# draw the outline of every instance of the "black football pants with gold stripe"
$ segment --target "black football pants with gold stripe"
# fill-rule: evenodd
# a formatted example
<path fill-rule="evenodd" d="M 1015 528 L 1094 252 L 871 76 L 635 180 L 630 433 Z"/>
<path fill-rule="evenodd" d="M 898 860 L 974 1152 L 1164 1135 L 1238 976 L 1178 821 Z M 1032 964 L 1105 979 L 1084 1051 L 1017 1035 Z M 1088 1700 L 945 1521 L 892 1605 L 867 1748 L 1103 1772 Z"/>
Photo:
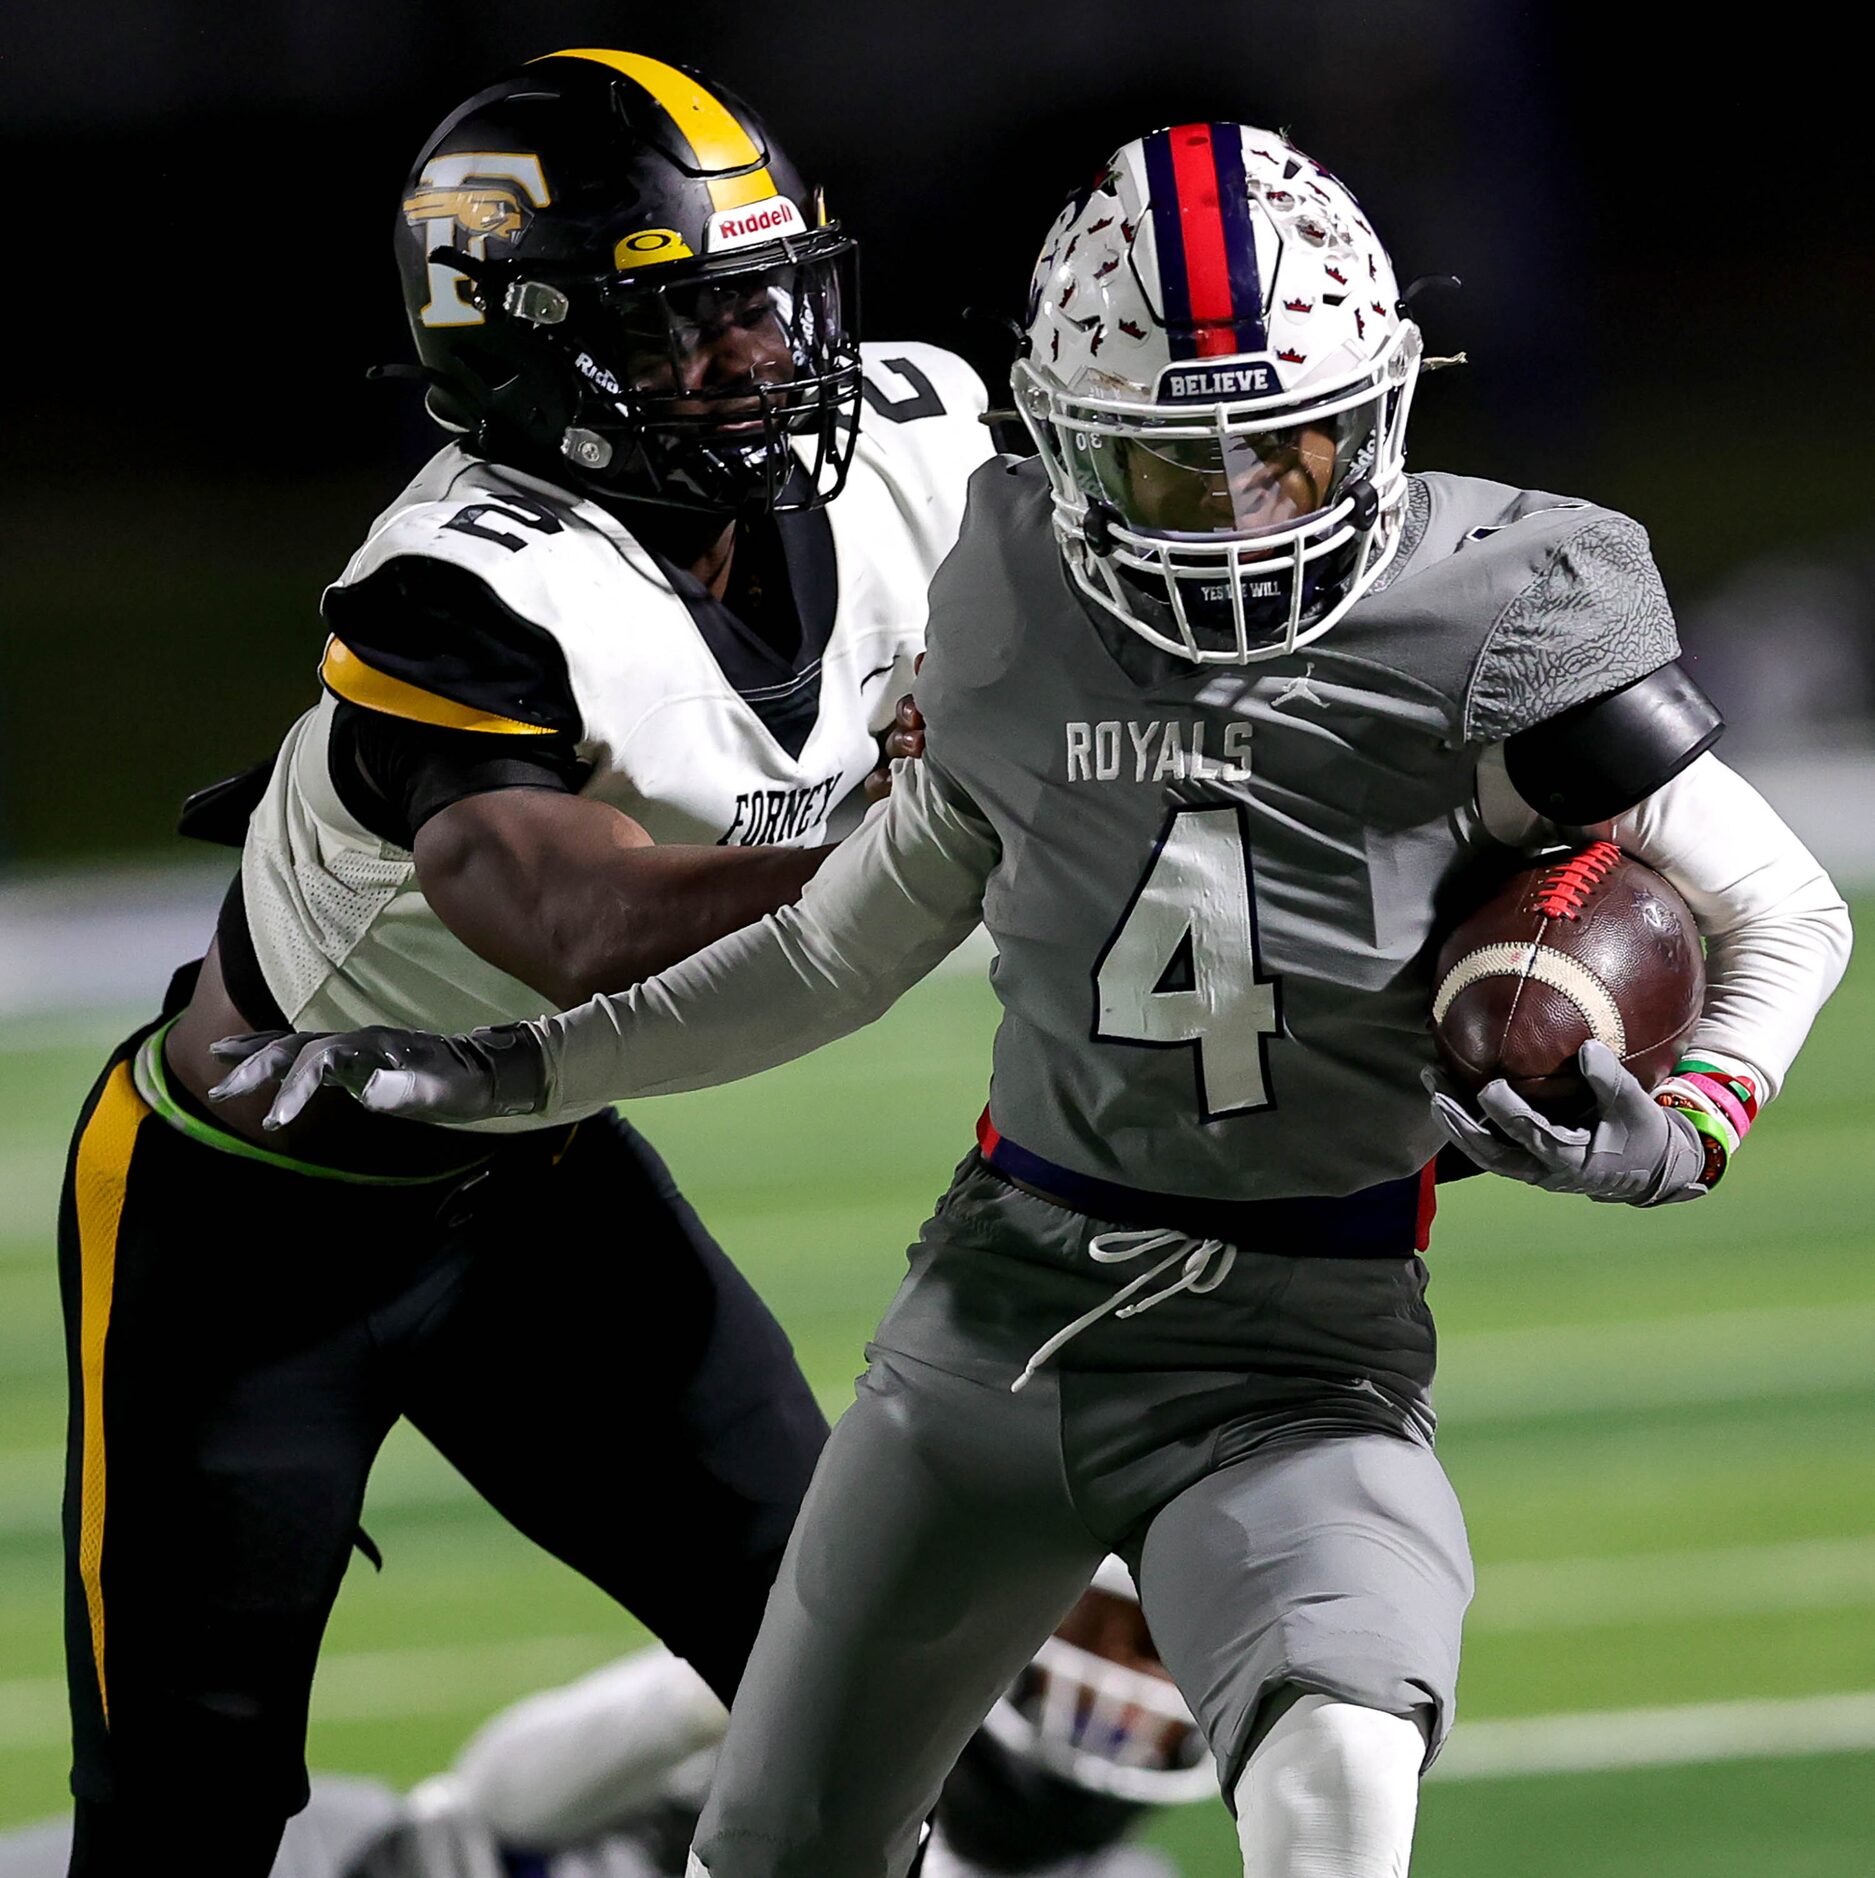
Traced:
<path fill-rule="evenodd" d="M 609 1116 L 541 1145 L 505 1145 L 479 1172 L 411 1186 L 359 1186 L 240 1158 L 175 1129 L 140 1097 L 130 1066 L 135 1037 L 115 1054 L 80 1115 L 60 1208 L 60 1252 L 72 1402 L 66 1500 L 67 1634 L 79 1809 L 74 1874 L 144 1872 L 177 1844 L 201 1878 L 263 1878 L 286 1817 L 306 1803 L 304 1736 L 316 1651 L 358 1530 L 367 1474 L 382 1438 L 403 1414 L 518 1528 L 618 1599 L 729 1699 L 827 1428 L 775 1320 L 707 1234 L 643 1139 Z"/>

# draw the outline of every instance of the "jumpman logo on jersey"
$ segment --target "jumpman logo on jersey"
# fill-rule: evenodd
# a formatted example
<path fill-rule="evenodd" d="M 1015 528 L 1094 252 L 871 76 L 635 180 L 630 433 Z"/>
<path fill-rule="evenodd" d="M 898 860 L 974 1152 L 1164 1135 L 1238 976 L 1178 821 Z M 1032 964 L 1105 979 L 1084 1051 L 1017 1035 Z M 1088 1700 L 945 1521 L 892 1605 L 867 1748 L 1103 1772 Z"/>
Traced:
<path fill-rule="evenodd" d="M 1313 662 L 1309 660 L 1302 675 L 1288 680 L 1282 690 L 1271 701 L 1271 709 L 1277 709 L 1291 703 L 1302 703 L 1311 704 L 1324 709 L 1328 708 L 1328 702 L 1312 685 Z"/>

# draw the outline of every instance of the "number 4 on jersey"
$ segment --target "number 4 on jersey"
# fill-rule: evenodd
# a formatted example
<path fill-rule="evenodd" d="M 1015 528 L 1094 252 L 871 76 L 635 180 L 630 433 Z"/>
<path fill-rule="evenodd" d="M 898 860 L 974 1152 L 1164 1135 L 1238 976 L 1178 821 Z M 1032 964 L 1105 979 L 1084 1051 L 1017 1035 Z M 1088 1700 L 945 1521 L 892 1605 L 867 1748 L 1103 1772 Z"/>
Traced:
<path fill-rule="evenodd" d="M 1266 1072 L 1267 1038 L 1281 1034 L 1279 981 L 1261 976 L 1247 832 L 1238 807 L 1218 806 L 1173 809 L 1130 905 L 1095 966 L 1096 1039 L 1158 1047 L 1190 1046 L 1195 1051 L 1200 1115 L 1207 1121 L 1272 1106 Z"/>

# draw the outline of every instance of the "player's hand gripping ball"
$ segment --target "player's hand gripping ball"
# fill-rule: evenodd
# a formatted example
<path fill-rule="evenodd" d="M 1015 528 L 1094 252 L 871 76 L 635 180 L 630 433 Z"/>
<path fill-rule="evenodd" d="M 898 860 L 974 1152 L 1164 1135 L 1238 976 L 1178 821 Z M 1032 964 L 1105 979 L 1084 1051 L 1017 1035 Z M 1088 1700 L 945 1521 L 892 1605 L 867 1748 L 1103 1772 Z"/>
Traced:
<path fill-rule="evenodd" d="M 1524 1102 L 1554 1121 L 1579 1122 L 1598 1106 L 1577 1062 L 1583 1044 L 1598 1042 L 1649 1092 L 1670 1074 L 1700 1015 L 1704 994 L 1703 957 L 1694 918 L 1677 891 L 1657 873 L 1603 840 L 1524 869 L 1446 937 L 1436 958 L 1433 1030 L 1441 1061 L 1456 1092 L 1471 1097 L 1501 1077 Z"/>
<path fill-rule="evenodd" d="M 1683 900 L 1664 879 L 1608 842 L 1596 842 L 1559 859 L 1525 869 L 1450 934 L 1438 953 L 1433 1021 L 1442 1068 L 1426 1077 L 1436 1116 L 1453 1144 L 1483 1168 L 1553 1190 L 1639 1204 L 1691 1196 L 1703 1158 L 1696 1133 L 1682 1117 L 1652 1102 L 1650 1092 L 1671 1072 L 1698 1019 L 1704 996 L 1703 960 L 1696 925 Z"/>

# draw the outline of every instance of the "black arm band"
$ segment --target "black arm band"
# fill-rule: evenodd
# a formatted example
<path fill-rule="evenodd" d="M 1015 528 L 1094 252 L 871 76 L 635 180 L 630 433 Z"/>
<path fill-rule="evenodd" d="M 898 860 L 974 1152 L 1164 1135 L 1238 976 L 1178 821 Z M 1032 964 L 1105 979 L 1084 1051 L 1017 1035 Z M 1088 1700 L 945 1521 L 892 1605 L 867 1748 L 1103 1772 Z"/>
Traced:
<path fill-rule="evenodd" d="M 1717 741 L 1725 725 L 1719 710 L 1678 664 L 1668 664 L 1621 688 L 1578 705 L 1509 738 L 1504 745 L 1506 772 L 1519 797 L 1531 808 L 1554 822 L 1578 826 L 1609 820 L 1631 808 L 1671 780 Z"/>

